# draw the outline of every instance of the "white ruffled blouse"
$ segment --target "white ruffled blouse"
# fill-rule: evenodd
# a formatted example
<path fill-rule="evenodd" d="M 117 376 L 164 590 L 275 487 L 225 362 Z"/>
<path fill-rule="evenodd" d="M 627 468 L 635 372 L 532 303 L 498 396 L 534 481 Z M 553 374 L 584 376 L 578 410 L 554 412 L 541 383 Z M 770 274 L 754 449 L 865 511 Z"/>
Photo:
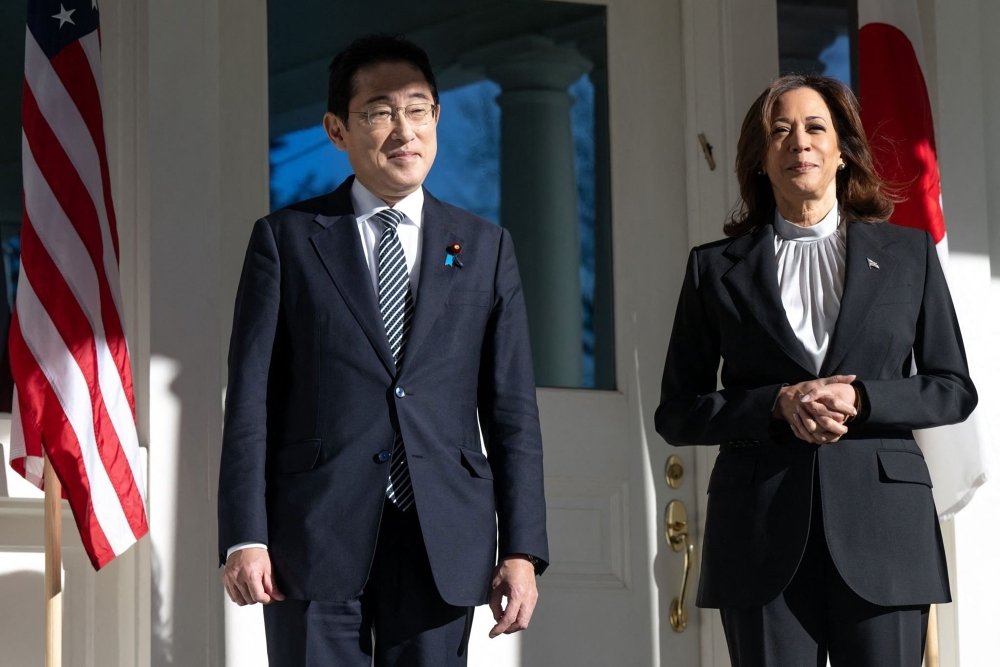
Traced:
<path fill-rule="evenodd" d="M 835 206 L 820 222 L 809 227 L 801 227 L 786 220 L 776 210 L 774 224 L 775 234 L 774 238 L 778 285 L 787 320 L 796 336 L 813 362 L 813 371 L 818 374 L 826 355 L 840 309 L 845 275 L 846 251 L 846 225 L 840 225 L 839 208 Z"/>

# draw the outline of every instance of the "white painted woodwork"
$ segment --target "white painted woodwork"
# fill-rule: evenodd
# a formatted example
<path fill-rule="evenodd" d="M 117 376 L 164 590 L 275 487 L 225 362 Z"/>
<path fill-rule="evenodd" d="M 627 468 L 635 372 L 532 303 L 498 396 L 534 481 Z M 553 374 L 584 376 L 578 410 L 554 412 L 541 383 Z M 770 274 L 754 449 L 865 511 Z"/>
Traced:
<path fill-rule="evenodd" d="M 103 0 L 103 24 L 106 124 L 121 243 L 124 306 L 135 375 L 140 440 L 148 447 L 151 536 L 95 576 L 80 547 L 73 522 L 64 508 L 65 664 L 72 667 L 265 666 L 259 608 L 238 609 L 223 601 L 215 554 L 215 496 L 226 351 L 235 288 L 250 223 L 267 209 L 267 119 L 266 4 L 264 0 Z M 661 369 L 688 247 L 720 237 L 722 221 L 737 197 L 732 168 L 739 124 L 748 105 L 777 69 L 774 0 L 607 0 L 617 391 L 540 390 L 553 563 L 540 582 L 542 598 L 530 630 L 517 636 L 488 640 L 489 611 L 480 608 L 473 633 L 472 667 L 532 665 L 722 667 L 729 664 L 716 612 L 690 612 L 690 627 L 681 635 L 670 630 L 666 613 L 680 583 L 681 557 L 665 547 L 662 533 L 663 509 L 672 498 L 685 500 L 697 535 L 704 517 L 705 485 L 715 451 L 669 449 L 652 429 Z M 995 2 L 920 0 L 953 260 L 962 286 L 956 295 L 977 382 L 987 411 L 998 403 L 1000 270 L 1000 132 L 992 119 L 1000 115 L 1000 69 L 988 66 L 991 40 L 1000 19 Z M 957 604 L 941 608 L 943 666 L 987 663 L 995 651 L 989 640 L 1000 621 L 995 600 L 1000 594 L 995 523 L 1000 501 L 995 479 L 952 524 L 945 525 Z M 6 468 L 0 486 L 12 498 L 0 498 L 0 644 L 4 663 L 28 667 L 42 652 L 42 500 Z M 688 473 L 676 492 L 663 484 L 663 463 L 670 452 L 681 455 Z M 713 145 L 717 169 L 709 171 L 696 139 L 702 131 Z"/>

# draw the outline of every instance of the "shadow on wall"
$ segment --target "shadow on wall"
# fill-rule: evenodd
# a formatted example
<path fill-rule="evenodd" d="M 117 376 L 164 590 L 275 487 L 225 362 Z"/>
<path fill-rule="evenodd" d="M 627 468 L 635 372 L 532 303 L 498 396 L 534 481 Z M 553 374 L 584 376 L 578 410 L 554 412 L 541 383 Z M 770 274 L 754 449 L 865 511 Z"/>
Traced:
<path fill-rule="evenodd" d="M 0 498 L 4 498 L 9 497 L 9 493 L 6 476 L 9 469 L 9 459 L 7 455 L 7 445 L 3 443 L 0 443 L 0 463 L 6 467 L 0 475 Z"/>
<path fill-rule="evenodd" d="M 167 313 L 181 322 L 211 322 L 215 305 L 210 299 L 190 299 L 186 295 L 197 293 L 195 270 L 171 275 L 168 297 L 158 296 L 161 312 L 154 320 L 151 335 L 150 387 L 151 403 L 150 417 L 151 441 L 150 451 L 151 561 L 151 666 L 226 665 L 223 655 L 222 613 L 224 593 L 218 571 L 215 499 L 221 441 L 221 411 L 217 359 L 223 359 L 222 352 L 205 344 L 204 328 L 180 335 L 174 326 L 162 326 Z"/>
<path fill-rule="evenodd" d="M 37 571 L 23 570 L 0 575 L 0 598 L 9 613 L 5 613 L 3 621 L 0 625 L 0 645 L 3 655 L 3 664 L 20 667 L 44 667 L 44 576 Z"/>

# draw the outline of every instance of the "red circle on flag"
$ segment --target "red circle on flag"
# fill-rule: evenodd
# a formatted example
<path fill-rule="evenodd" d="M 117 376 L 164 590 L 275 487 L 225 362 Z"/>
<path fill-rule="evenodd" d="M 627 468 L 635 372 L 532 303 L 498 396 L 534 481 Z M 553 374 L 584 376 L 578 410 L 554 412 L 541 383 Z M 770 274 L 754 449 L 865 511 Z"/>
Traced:
<path fill-rule="evenodd" d="M 868 23 L 859 30 L 859 88 L 862 119 L 879 173 L 905 196 L 905 200 L 896 205 L 891 222 L 929 231 L 936 244 L 944 237 L 945 229 L 941 200 L 940 177 L 936 154 L 932 113 L 925 83 L 919 62 L 909 39 L 896 27 L 881 23 Z"/>

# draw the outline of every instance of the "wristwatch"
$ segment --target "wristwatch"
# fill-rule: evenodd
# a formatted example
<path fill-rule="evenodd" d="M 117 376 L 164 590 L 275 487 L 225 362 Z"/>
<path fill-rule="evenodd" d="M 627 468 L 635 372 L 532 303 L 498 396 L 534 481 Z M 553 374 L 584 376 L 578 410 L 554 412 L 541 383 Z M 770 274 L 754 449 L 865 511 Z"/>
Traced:
<path fill-rule="evenodd" d="M 534 569 L 536 575 L 538 575 L 541 562 L 541 560 L 535 556 L 530 554 L 524 554 L 524 556 L 532 565 Z"/>

